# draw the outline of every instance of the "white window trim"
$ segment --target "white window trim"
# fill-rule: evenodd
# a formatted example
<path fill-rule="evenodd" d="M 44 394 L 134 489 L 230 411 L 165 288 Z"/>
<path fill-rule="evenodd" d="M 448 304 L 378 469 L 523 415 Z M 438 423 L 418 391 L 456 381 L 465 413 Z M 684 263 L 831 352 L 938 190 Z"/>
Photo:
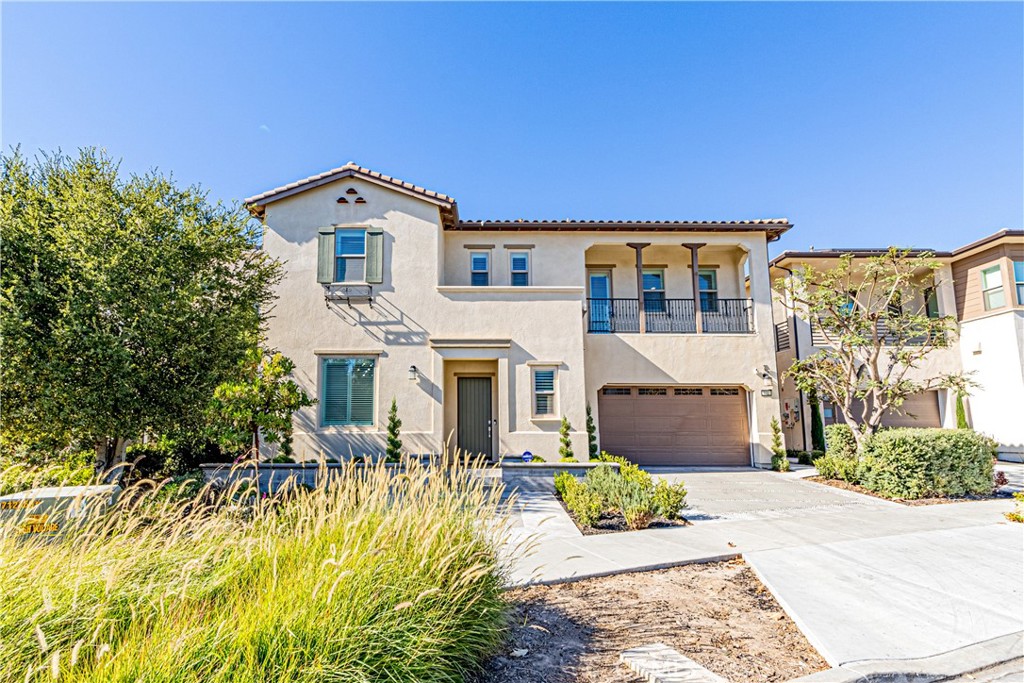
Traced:
<path fill-rule="evenodd" d="M 335 232 L 335 244 L 334 265 L 333 269 L 334 273 L 333 279 L 335 284 L 364 284 L 366 279 L 367 239 L 368 229 L 364 226 L 334 226 Z M 338 236 L 339 231 L 362 231 L 363 235 L 363 251 L 362 255 L 341 255 L 337 254 Z M 363 280 L 338 280 L 338 260 L 343 258 L 346 259 L 362 259 L 363 263 Z"/>
<path fill-rule="evenodd" d="M 1017 277 L 1017 264 L 1024 264 L 1024 261 L 1018 261 L 1014 260 L 1011 261 L 1013 273 L 1014 287 L 1016 298 L 1016 304 L 1019 306 L 1024 306 L 1024 279 L 1018 280 Z M 1024 278 L 1024 265 L 1022 265 L 1022 278 Z"/>
<path fill-rule="evenodd" d="M 509 260 L 509 286 L 518 286 L 513 284 L 513 274 L 525 272 L 527 277 L 527 282 L 525 286 L 530 286 L 533 284 L 532 279 L 532 258 L 530 250 L 517 249 L 519 250 L 508 250 Z M 518 255 L 524 256 L 526 259 L 527 266 L 525 271 L 515 271 L 513 268 L 513 258 Z"/>
<path fill-rule="evenodd" d="M 493 283 L 492 270 L 492 252 L 488 249 L 478 249 L 469 251 L 470 255 L 469 269 L 470 275 L 470 286 L 489 286 Z M 487 267 L 485 271 L 474 270 L 474 258 L 479 255 L 486 257 Z M 487 285 L 473 285 L 473 274 L 484 272 L 487 274 Z"/>
<path fill-rule="evenodd" d="M 379 354 L 371 351 L 355 353 L 317 352 L 317 398 L 318 402 L 317 411 L 318 415 L 317 424 L 319 430 L 329 430 L 359 432 L 374 432 L 378 431 L 379 367 L 380 367 Z M 326 406 L 323 397 L 326 360 L 340 359 L 369 360 L 373 361 L 373 411 L 372 420 L 369 425 L 337 424 L 327 424 L 324 413 Z"/>
<path fill-rule="evenodd" d="M 559 378 L 558 365 L 552 364 L 550 365 L 531 365 L 531 380 L 530 384 L 531 414 L 533 420 L 554 420 L 559 419 L 559 402 L 558 398 L 559 388 Z M 550 394 L 551 398 L 551 412 L 542 414 L 536 412 L 537 404 L 536 399 L 538 395 L 536 384 L 536 375 L 538 371 L 544 372 L 550 370 L 553 374 L 553 384 L 551 392 L 541 392 L 542 395 Z"/>
<path fill-rule="evenodd" d="M 996 265 L 987 267 L 982 269 L 980 273 L 982 291 L 981 292 L 983 307 L 985 311 L 997 310 L 1006 307 L 1007 304 L 1001 263 Z M 989 306 L 988 295 L 999 290 L 1003 295 L 1003 303 L 999 306 Z M 994 270 L 998 276 L 998 285 L 986 289 L 986 273 L 989 273 Z"/>

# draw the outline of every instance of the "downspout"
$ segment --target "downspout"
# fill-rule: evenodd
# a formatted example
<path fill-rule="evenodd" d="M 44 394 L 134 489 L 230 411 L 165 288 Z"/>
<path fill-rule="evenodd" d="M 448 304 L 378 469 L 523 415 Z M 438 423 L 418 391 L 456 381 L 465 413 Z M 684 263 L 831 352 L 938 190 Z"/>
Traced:
<path fill-rule="evenodd" d="M 801 437 L 802 451 L 808 451 L 807 444 L 807 431 L 805 427 L 809 411 L 805 409 L 805 398 L 803 390 L 798 388 L 798 393 L 802 416 Z M 795 356 L 797 360 L 800 360 L 799 335 L 797 327 L 797 317 L 795 307 L 792 316 L 792 334 Z M 777 264 L 775 267 L 788 273 L 791 278 L 795 276 L 792 270 Z M 780 393 L 781 391 L 781 377 L 780 379 Z"/>

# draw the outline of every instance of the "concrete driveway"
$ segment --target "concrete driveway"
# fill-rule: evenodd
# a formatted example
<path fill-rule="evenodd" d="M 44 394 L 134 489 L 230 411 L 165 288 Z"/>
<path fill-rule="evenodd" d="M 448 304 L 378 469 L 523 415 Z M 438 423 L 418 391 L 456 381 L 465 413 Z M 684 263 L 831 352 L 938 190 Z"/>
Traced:
<path fill-rule="evenodd" d="M 576 535 L 565 523 L 560 505 L 543 505 L 535 498 L 523 511 L 529 519 L 522 526 L 535 532 L 532 554 L 515 562 L 510 580 L 515 584 L 552 582 L 743 555 L 825 659 L 835 666 L 930 657 L 1024 630 L 1024 526 L 1007 522 L 1002 515 L 1014 507 L 1010 499 L 911 507 L 802 480 L 807 471 L 782 474 L 752 469 L 720 470 L 694 468 L 683 470 L 651 470 L 655 475 L 686 482 L 692 526 L 592 536 Z"/>

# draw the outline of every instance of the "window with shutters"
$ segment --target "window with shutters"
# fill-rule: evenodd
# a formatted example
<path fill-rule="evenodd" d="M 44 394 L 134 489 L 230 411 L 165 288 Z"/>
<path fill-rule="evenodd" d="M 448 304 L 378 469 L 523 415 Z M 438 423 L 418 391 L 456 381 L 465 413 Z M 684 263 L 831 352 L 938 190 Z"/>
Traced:
<path fill-rule="evenodd" d="M 475 251 L 470 252 L 471 270 L 471 286 L 488 286 L 490 283 L 490 252 L 486 251 Z"/>
<path fill-rule="evenodd" d="M 1006 298 L 1003 286 L 1001 269 L 999 265 L 981 270 L 982 290 L 985 310 L 990 310 L 1002 307 L 1006 305 Z"/>
<path fill-rule="evenodd" d="M 350 282 L 364 282 L 366 278 L 366 229 L 339 228 L 335 230 L 335 274 L 334 281 L 339 283 Z"/>
<path fill-rule="evenodd" d="M 510 254 L 510 271 L 511 275 L 510 282 L 512 286 L 530 286 L 530 251 L 512 251 Z"/>
<path fill-rule="evenodd" d="M 551 416 L 556 414 L 555 397 L 555 369 L 539 369 L 533 369 L 534 416 Z"/>
<path fill-rule="evenodd" d="M 341 357 L 322 358 L 320 402 L 321 408 L 321 421 L 324 426 L 368 426 L 374 424 L 374 390 L 375 358 Z"/>

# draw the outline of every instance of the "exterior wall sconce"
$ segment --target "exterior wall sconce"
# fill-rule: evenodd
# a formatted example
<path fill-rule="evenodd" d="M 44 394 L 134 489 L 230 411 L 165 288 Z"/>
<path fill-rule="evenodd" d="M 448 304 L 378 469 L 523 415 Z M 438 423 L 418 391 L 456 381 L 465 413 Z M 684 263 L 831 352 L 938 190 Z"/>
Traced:
<path fill-rule="evenodd" d="M 770 370 L 767 365 L 764 365 L 762 369 L 755 368 L 754 370 L 755 374 L 759 376 L 762 380 L 765 387 L 772 387 L 772 378 Z"/>
<path fill-rule="evenodd" d="M 410 365 L 408 372 L 408 379 L 411 381 L 416 381 L 418 376 L 418 368 L 414 365 Z"/>

